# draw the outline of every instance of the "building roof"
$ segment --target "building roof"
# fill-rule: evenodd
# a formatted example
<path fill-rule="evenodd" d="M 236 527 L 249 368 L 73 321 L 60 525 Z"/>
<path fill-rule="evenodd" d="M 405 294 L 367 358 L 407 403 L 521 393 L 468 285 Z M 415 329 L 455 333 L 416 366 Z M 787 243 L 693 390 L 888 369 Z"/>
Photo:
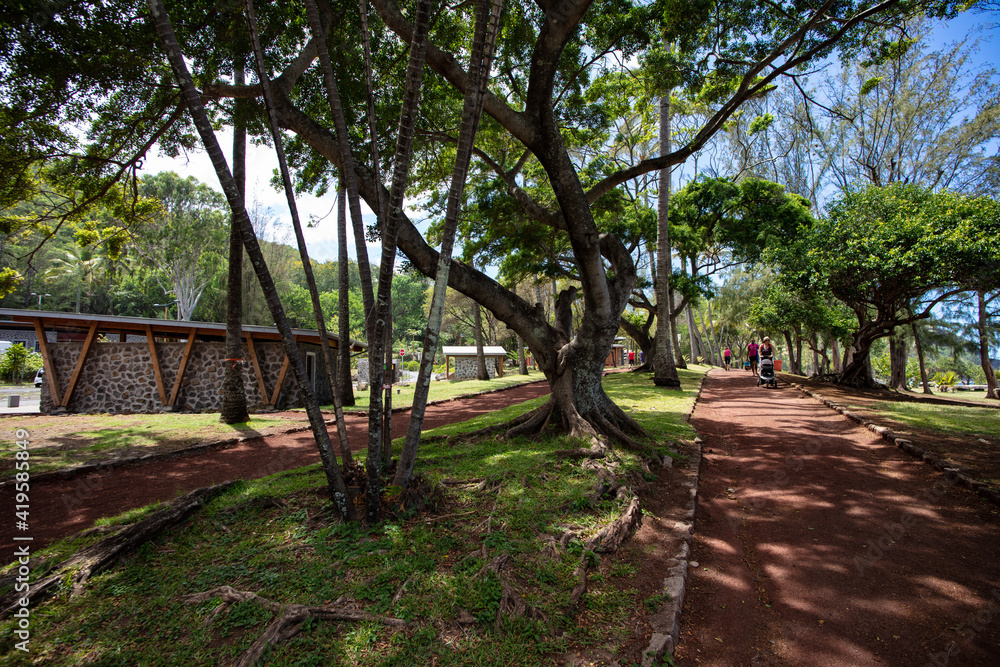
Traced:
<path fill-rule="evenodd" d="M 95 322 L 99 334 L 130 334 L 145 335 L 148 326 L 156 338 L 186 339 L 193 330 L 195 338 L 201 340 L 225 340 L 226 325 L 221 323 L 173 320 L 108 315 L 0 308 L 0 328 L 9 323 L 25 329 L 33 329 L 36 319 L 46 331 L 87 332 Z M 250 334 L 255 340 L 281 340 L 276 326 L 242 325 L 243 336 Z M 318 331 L 309 329 L 292 329 L 296 341 L 319 344 L 320 340 Z M 350 343 L 352 351 L 363 351 L 367 344 L 352 339 Z M 331 347 L 339 346 L 339 338 L 333 334 L 328 334 Z"/>
<path fill-rule="evenodd" d="M 473 356 L 477 356 L 477 350 L 476 346 L 443 346 L 443 355 L 456 357 Z M 506 355 L 506 350 L 500 346 L 484 346 L 484 356 L 502 356 Z"/>

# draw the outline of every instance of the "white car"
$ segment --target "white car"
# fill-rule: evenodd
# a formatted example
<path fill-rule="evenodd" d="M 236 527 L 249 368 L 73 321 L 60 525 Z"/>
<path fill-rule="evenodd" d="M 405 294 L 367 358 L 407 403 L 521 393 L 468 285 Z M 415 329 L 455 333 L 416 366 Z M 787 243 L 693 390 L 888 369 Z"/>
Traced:
<path fill-rule="evenodd" d="M 44 368 L 40 368 L 36 373 L 34 380 L 34 385 L 36 388 L 40 388 L 44 381 Z"/>

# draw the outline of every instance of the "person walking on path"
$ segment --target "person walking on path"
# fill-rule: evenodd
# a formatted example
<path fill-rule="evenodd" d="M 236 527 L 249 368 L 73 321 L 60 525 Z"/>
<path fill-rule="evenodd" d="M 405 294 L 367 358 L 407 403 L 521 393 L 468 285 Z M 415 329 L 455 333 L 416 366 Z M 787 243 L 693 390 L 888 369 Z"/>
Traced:
<path fill-rule="evenodd" d="M 751 340 L 747 347 L 747 354 L 750 365 L 750 370 L 753 375 L 756 376 L 758 372 L 758 353 L 759 345 L 753 340 Z"/>
<path fill-rule="evenodd" d="M 762 404 L 746 376 L 726 377 L 715 370 L 705 379 L 691 422 L 703 439 L 693 544 L 675 663 L 682 666 L 793 665 L 1000 665 L 1000 516 L 974 494 L 952 483 L 948 477 L 814 399 L 797 392 L 773 394 Z"/>
<path fill-rule="evenodd" d="M 763 359 L 767 358 L 774 359 L 774 349 L 769 337 L 764 337 L 762 343 L 758 349 L 758 353 L 759 359 Z"/>
<path fill-rule="evenodd" d="M 724 368 L 727 372 L 730 368 L 730 365 L 732 357 L 731 349 L 727 346 L 724 350 L 723 355 L 724 364 Z"/>

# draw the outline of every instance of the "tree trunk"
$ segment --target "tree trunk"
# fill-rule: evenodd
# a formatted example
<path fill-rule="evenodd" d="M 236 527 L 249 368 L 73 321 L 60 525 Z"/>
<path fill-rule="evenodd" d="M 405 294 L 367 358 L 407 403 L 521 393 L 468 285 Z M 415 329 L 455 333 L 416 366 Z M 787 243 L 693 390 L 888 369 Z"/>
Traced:
<path fill-rule="evenodd" d="M 471 156 L 482 110 L 482 102 L 489 78 L 501 7 L 501 0 L 494 0 L 487 25 L 484 3 L 478 4 L 469 71 L 471 80 L 477 84 L 470 86 L 466 93 L 455 163 L 446 211 L 441 250 L 439 256 L 427 327 L 425 333 L 420 366 L 407 433 L 393 480 L 394 485 L 405 488 L 412 478 L 440 333 L 453 248 Z M 527 374 L 522 342 L 519 337 L 522 373 Z"/>
<path fill-rule="evenodd" d="M 381 390 L 384 379 L 383 359 L 385 330 L 391 317 L 390 305 L 391 287 L 396 255 L 397 239 L 403 214 L 403 204 L 412 154 L 411 149 L 421 89 L 430 20 L 430 0 L 420 0 L 417 4 L 413 37 L 411 43 L 398 130 L 392 182 L 386 211 L 388 215 L 382 230 L 382 248 L 379 271 L 378 291 L 372 329 L 369 358 L 375 361 L 370 364 L 369 438 L 366 465 L 366 505 L 368 520 L 374 524 L 378 519 L 381 511 L 381 477 L 384 454 L 382 444 L 382 418 L 383 404 Z"/>
<path fill-rule="evenodd" d="M 481 308 L 478 303 L 473 302 L 474 318 L 474 335 L 476 348 L 477 368 L 477 379 L 481 381 L 486 381 L 490 380 L 485 360 L 484 347 L 484 339 L 482 325 L 482 315 Z"/>
<path fill-rule="evenodd" d="M 527 375 L 529 374 L 523 339 L 519 334 L 516 337 L 518 349 L 518 359 L 519 375 Z"/>
<path fill-rule="evenodd" d="M 671 345 L 675 354 L 675 367 L 678 369 L 686 369 L 687 365 L 682 353 L 682 349 L 680 343 L 680 337 L 676 319 L 678 312 L 674 305 L 675 295 L 671 284 L 668 289 L 668 296 L 670 304 L 669 327 Z"/>
<path fill-rule="evenodd" d="M 351 367 L 350 324 L 349 285 L 349 267 L 346 232 L 346 189 L 341 182 L 338 192 L 338 216 L 337 220 L 338 240 L 338 331 L 339 339 L 337 371 L 342 403 L 345 406 L 354 406 L 356 402 L 354 394 Z"/>
<path fill-rule="evenodd" d="M 397 380 L 394 370 L 395 352 L 393 345 L 394 329 L 391 315 L 387 320 L 385 326 L 385 350 L 384 361 L 386 370 L 389 374 L 388 380 L 385 384 L 382 429 L 383 470 L 388 470 L 391 463 L 392 454 L 391 450 L 392 434 L 392 395 L 393 385 Z M 391 296 L 390 294 L 388 312 L 392 312 Z"/>
<path fill-rule="evenodd" d="M 978 315 L 977 322 L 977 329 L 979 337 L 979 347 L 981 364 L 986 377 L 987 391 L 986 398 L 996 400 L 1000 399 L 1000 391 L 998 387 L 997 379 L 990 360 L 987 329 L 987 301 L 983 290 L 977 290 Z"/>
<path fill-rule="evenodd" d="M 713 333 L 705 326 L 705 322 L 699 309 L 697 314 L 699 322 L 699 341 L 705 348 L 706 363 L 709 365 L 721 365 L 721 359 L 717 360 L 716 351 L 714 345 Z M 704 330 L 704 334 L 700 333 Z"/>
<path fill-rule="evenodd" d="M 670 167 L 664 167 L 659 173 L 656 267 L 657 271 L 655 287 L 657 306 L 657 322 L 653 380 L 655 385 L 670 388 L 681 388 L 673 353 L 670 316 L 672 305 L 670 294 L 670 278 L 672 274 L 671 257 L 672 253 L 669 232 L 669 205 L 671 182 Z M 660 156 L 667 155 L 671 152 L 670 103 L 670 89 L 660 100 Z"/>
<path fill-rule="evenodd" d="M 903 333 L 897 333 L 890 337 L 890 375 L 889 384 L 890 388 L 900 391 L 908 391 L 906 380 L 906 367 L 908 355 L 908 344 Z"/>
<path fill-rule="evenodd" d="M 813 357 L 813 374 L 816 375 L 821 374 L 822 370 L 819 351 L 820 347 L 818 332 L 812 331 L 811 338 Z"/>
<path fill-rule="evenodd" d="M 217 140 L 210 120 L 204 108 L 199 91 L 195 87 L 161 0 L 148 0 L 148 4 L 157 33 L 181 89 L 184 101 L 218 176 L 229 205 L 239 220 L 245 248 L 256 273 L 263 293 L 280 334 L 299 389 L 304 399 L 306 411 L 318 448 L 331 495 L 341 517 L 347 519 L 353 518 L 353 511 L 315 395 L 308 381 L 305 365 L 294 338 L 274 283 L 265 262 L 241 197 Z"/>
<path fill-rule="evenodd" d="M 795 349 L 793 341 L 792 333 L 789 329 L 782 332 L 785 342 L 788 359 L 788 370 L 794 374 L 799 374 L 796 368 L 797 366 L 795 356 Z"/>
<path fill-rule="evenodd" d="M 911 323 L 911 330 L 913 334 L 915 347 L 920 371 L 920 377 L 922 389 L 924 394 L 932 394 L 926 370 L 924 353 L 917 326 L 915 321 Z"/>
<path fill-rule="evenodd" d="M 232 214 L 230 227 L 226 312 L 226 358 L 224 368 L 220 420 L 225 424 L 243 423 L 249 421 L 243 374 L 244 363 L 242 333 L 242 272 L 243 246 L 237 216 Z M 234 115 L 233 174 L 240 195 L 245 201 L 246 159 L 246 127 L 241 115 L 241 107 L 245 106 L 245 102 L 235 101 L 237 111 Z M 241 58 L 234 68 L 234 83 L 241 86 L 245 83 L 244 67 Z"/>
<path fill-rule="evenodd" d="M 695 324 L 692 309 L 690 303 L 685 309 L 686 317 L 688 325 L 689 333 L 690 358 L 693 363 L 699 363 L 699 359 L 704 356 L 699 340 L 700 336 Z"/>
<path fill-rule="evenodd" d="M 324 314 L 298 212 L 295 194 L 283 146 L 283 139 L 276 115 L 274 101 L 256 23 L 256 19 L 252 0 L 246 0 L 247 20 L 256 63 L 258 76 L 268 117 L 268 121 L 299 252 L 300 260 L 312 306 L 322 349 L 321 362 L 324 367 L 334 403 L 338 440 L 344 465 L 348 465 L 352 459 L 336 377 L 337 371 L 326 327 Z M 307 12 L 314 34 L 319 33 L 318 53 L 325 53 L 325 46 L 318 14 L 314 2 L 306 0 Z"/>
<path fill-rule="evenodd" d="M 831 347 L 831 354 L 833 362 L 833 372 L 838 374 L 842 372 L 842 360 L 839 348 L 839 342 L 832 332 L 830 333 Z"/>

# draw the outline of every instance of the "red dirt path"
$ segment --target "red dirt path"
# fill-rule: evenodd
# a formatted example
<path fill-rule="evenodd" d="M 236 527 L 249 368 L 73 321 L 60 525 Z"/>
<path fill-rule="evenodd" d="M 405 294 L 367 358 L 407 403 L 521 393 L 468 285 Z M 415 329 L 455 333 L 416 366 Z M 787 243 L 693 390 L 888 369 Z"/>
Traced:
<path fill-rule="evenodd" d="M 1000 665 L 1000 520 L 994 507 L 946 481 L 944 476 L 834 411 L 785 384 L 777 390 L 754 387 L 754 378 L 747 373 L 713 370 L 706 380 L 692 422 L 704 439 L 699 498 L 691 571 L 683 612 L 681 637 L 676 656 L 679 665 Z"/>
<path fill-rule="evenodd" d="M 235 479 L 254 479 L 285 470 L 319 462 L 319 455 L 310 431 L 257 438 L 231 446 L 193 455 L 157 459 L 82 476 L 69 480 L 55 480 L 31 483 L 29 531 L 15 531 L 15 488 L 11 485 L 0 491 L 0 506 L 3 510 L 3 532 L 0 536 L 0 564 L 13 561 L 14 545 L 13 535 L 32 536 L 31 549 L 35 551 L 60 538 L 92 526 L 95 520 L 149 504 L 172 499 L 185 492 Z M 488 394 L 448 401 L 427 407 L 423 428 L 429 429 L 466 420 L 548 394 L 549 388 L 547 382 L 535 382 Z M 352 452 L 367 448 L 367 417 L 346 415 L 345 419 Z M 393 438 L 404 436 L 409 420 L 409 411 L 393 414 Z M 329 426 L 331 437 L 335 437 L 335 426 Z"/>

